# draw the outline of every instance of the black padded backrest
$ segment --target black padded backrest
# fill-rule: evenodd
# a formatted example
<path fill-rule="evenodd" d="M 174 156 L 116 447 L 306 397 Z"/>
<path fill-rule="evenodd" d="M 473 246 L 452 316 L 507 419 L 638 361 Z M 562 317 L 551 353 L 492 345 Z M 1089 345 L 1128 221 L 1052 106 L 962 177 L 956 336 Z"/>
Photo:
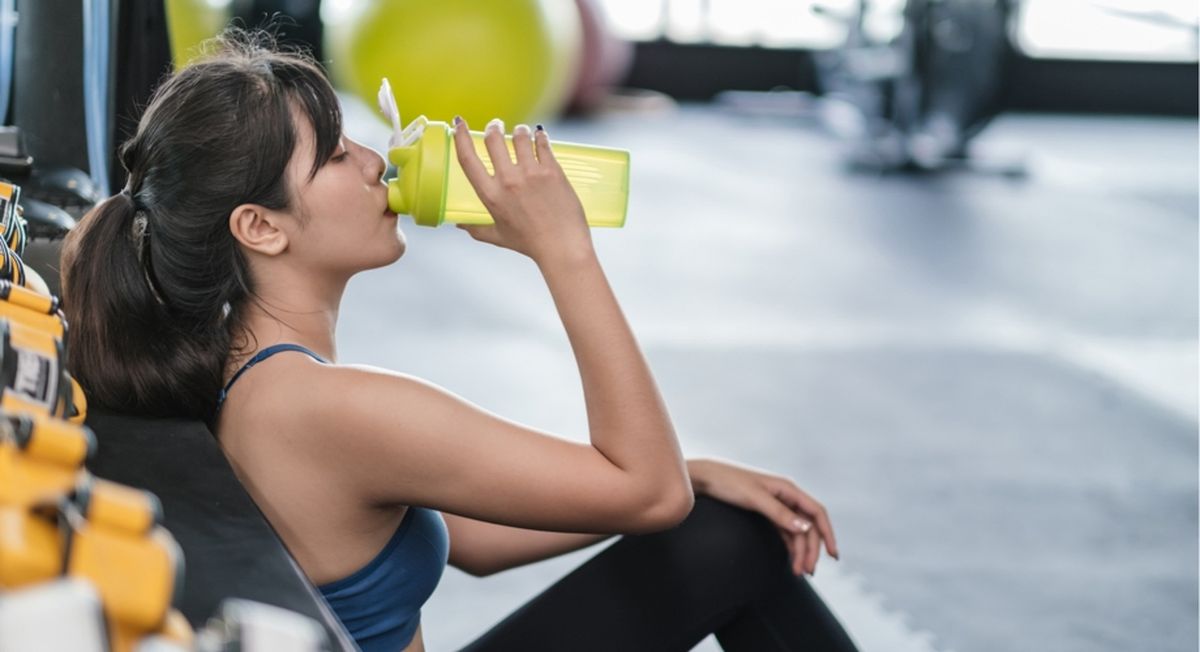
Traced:
<path fill-rule="evenodd" d="M 200 421 L 135 417 L 92 411 L 86 423 L 97 434 L 98 452 L 86 465 L 95 476 L 154 492 L 162 502 L 164 526 L 172 533 L 185 554 L 185 573 L 181 602 L 176 606 L 195 627 L 202 626 L 225 598 L 238 597 L 282 607 L 316 619 L 326 627 L 335 650 L 358 650 L 328 606 L 305 577 L 236 476 L 212 434 Z"/>

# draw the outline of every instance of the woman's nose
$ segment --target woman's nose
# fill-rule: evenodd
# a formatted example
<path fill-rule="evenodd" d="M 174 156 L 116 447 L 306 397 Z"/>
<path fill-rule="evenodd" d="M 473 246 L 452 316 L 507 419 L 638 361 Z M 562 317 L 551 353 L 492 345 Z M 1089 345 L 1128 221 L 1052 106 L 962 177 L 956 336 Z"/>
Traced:
<path fill-rule="evenodd" d="M 370 151 L 369 158 L 369 168 L 372 179 L 382 179 L 387 169 L 387 161 L 381 153 L 372 148 L 366 148 Z"/>

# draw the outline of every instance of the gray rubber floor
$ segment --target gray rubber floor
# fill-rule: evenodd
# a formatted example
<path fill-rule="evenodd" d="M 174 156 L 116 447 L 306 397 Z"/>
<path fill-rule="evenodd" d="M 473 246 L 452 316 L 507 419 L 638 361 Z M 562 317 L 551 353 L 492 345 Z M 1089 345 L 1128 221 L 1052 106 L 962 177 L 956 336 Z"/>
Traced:
<path fill-rule="evenodd" d="M 548 125 L 554 138 L 632 149 L 632 194 L 627 228 L 595 233 L 602 261 L 651 362 L 689 454 L 720 456 L 790 475 L 830 507 L 844 553 L 841 564 L 823 561 L 815 582 L 865 650 L 1195 651 L 1197 647 L 1197 124 L 1196 120 L 1026 115 L 1003 116 L 978 143 L 989 156 L 1026 158 L 1031 176 L 1023 182 L 980 173 L 933 177 L 852 175 L 841 164 L 839 145 L 812 127 L 783 119 L 750 118 L 711 106 L 686 106 L 677 111 Z M 514 254 L 477 243 L 455 229 L 424 229 L 404 220 L 411 250 L 398 265 L 365 274 L 351 284 L 341 321 L 340 360 L 380 365 L 425 377 L 506 416 L 574 438 L 586 438 L 584 407 L 573 359 L 535 266 Z M 598 549 L 480 580 L 450 569 L 424 613 L 425 638 L 432 650 L 452 649 L 468 641 Z M 387 131 L 363 106 L 348 104 L 350 133 L 381 148 Z"/>

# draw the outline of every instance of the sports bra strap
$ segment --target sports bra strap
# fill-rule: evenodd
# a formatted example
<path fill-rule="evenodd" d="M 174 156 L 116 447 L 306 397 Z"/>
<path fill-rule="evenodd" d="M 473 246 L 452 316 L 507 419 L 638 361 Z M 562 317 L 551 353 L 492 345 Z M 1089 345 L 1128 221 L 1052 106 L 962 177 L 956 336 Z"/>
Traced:
<path fill-rule="evenodd" d="M 230 389 L 243 374 L 253 366 L 277 353 L 287 351 L 296 351 L 304 353 L 321 363 L 327 362 L 318 355 L 305 347 L 296 344 L 284 343 L 270 346 L 258 352 L 238 370 L 220 392 L 218 399 L 217 410 L 219 411 Z"/>

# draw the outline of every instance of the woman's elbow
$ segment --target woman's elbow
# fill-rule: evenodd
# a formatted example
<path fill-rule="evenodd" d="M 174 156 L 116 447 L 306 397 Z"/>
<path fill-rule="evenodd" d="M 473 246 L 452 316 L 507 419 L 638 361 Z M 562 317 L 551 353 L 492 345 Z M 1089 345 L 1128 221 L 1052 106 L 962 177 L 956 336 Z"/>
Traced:
<path fill-rule="evenodd" d="M 504 570 L 499 564 L 493 563 L 489 563 L 484 560 L 478 560 L 450 559 L 450 565 L 463 572 L 473 577 L 480 578 L 484 578 Z"/>
<path fill-rule="evenodd" d="M 689 483 L 685 483 L 667 491 L 659 493 L 643 512 L 638 527 L 639 533 L 647 533 L 671 529 L 685 520 L 692 510 L 694 503 L 694 494 Z"/>

